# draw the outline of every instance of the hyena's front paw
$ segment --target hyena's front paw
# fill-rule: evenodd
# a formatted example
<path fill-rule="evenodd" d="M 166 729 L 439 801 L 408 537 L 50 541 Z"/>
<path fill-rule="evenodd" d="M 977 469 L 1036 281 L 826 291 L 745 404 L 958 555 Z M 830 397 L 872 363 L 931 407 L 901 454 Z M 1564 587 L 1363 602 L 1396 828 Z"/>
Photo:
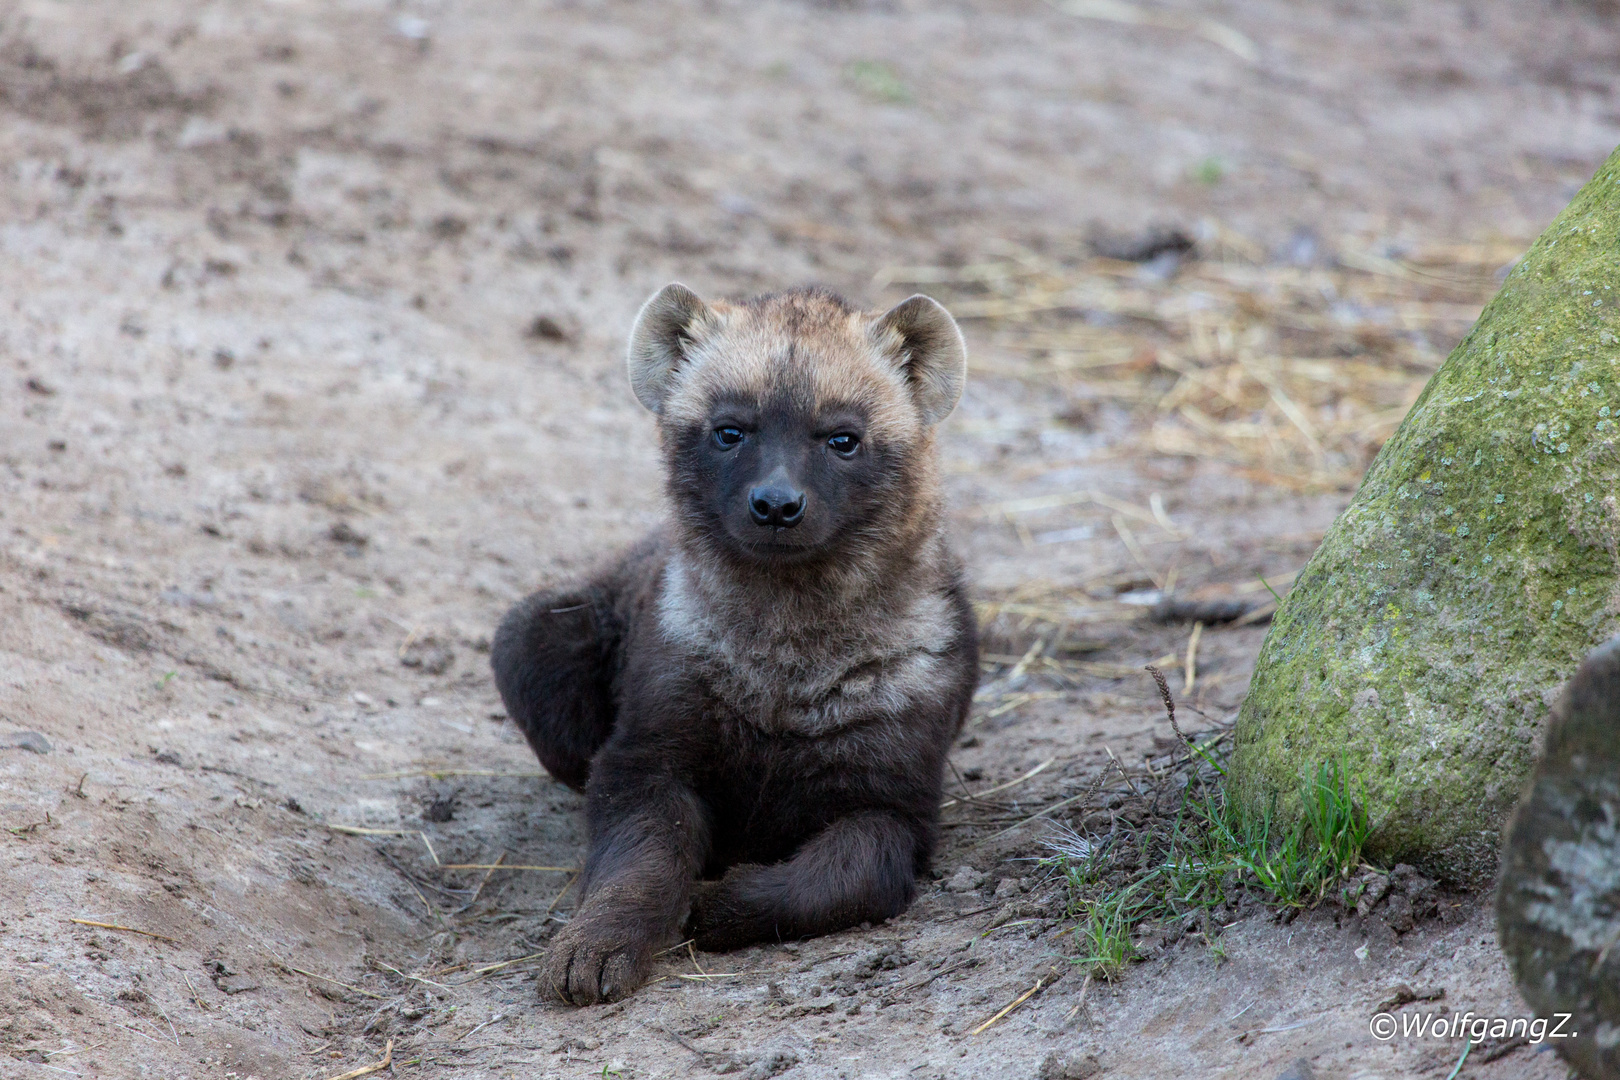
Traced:
<path fill-rule="evenodd" d="M 652 947 L 643 934 L 611 917 L 577 918 L 560 931 L 554 939 L 540 977 L 540 993 L 578 1005 L 617 1000 L 627 995 L 644 983 L 652 966 Z"/>

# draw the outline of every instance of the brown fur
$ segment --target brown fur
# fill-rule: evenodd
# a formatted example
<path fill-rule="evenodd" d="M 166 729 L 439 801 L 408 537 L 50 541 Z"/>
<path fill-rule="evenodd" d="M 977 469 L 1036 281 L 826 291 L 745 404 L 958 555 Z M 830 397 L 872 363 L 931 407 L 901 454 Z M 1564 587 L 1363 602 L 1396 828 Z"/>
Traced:
<path fill-rule="evenodd" d="M 705 949 L 819 933 L 902 911 L 934 847 L 944 756 L 969 707 L 978 669 L 974 626 L 956 562 L 944 542 L 933 427 L 954 405 L 966 370 L 960 335 L 943 308 L 919 296 L 879 316 L 860 312 L 829 292 L 800 290 L 733 304 L 706 304 L 678 285 L 649 300 L 632 334 L 629 374 L 638 397 L 658 415 L 673 514 L 670 527 L 576 588 L 535 595 L 513 610 L 498 632 L 492 658 L 503 697 L 549 771 L 587 792 L 591 840 L 579 912 L 554 942 L 544 981 L 551 992 L 580 1003 L 621 996 L 644 980 L 653 952 L 687 928 Z M 798 492 L 804 523 L 766 528 L 747 509 L 768 474 Z M 854 452 L 832 451 L 839 438 L 856 439 Z M 717 442 L 725 431 L 736 434 L 735 450 Z"/>

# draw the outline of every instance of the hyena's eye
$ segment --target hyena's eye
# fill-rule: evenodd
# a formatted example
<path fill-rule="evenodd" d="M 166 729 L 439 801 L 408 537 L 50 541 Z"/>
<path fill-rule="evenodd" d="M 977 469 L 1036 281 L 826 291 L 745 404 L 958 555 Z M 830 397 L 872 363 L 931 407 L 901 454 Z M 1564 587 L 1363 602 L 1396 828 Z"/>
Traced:
<path fill-rule="evenodd" d="M 735 446 L 743 440 L 743 433 L 739 428 L 731 426 L 722 426 L 713 430 L 713 438 L 716 444 L 723 449 L 728 449 Z"/>
<path fill-rule="evenodd" d="M 844 457 L 852 457 L 860 445 L 860 437 L 854 434 L 845 432 L 832 435 L 827 441 L 827 445 L 836 453 Z"/>

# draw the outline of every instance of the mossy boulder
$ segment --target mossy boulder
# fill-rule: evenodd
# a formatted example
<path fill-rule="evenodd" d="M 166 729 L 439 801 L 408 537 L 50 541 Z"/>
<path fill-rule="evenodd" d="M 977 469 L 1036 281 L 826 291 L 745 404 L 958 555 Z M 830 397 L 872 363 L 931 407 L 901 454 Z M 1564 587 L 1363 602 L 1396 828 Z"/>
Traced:
<path fill-rule="evenodd" d="M 1620 155 L 1618 150 L 1518 264 L 1469 334 L 1445 362 L 1374 462 L 1348 509 L 1339 517 L 1275 616 L 1238 722 L 1231 779 L 1233 795 L 1253 807 L 1275 804 L 1284 815 L 1303 778 L 1326 759 L 1343 760 L 1364 789 L 1375 828 L 1368 854 L 1374 860 L 1414 862 L 1454 882 L 1481 882 L 1493 874 L 1500 829 L 1536 756 L 1539 732 L 1559 689 L 1588 651 L 1620 630 Z"/>

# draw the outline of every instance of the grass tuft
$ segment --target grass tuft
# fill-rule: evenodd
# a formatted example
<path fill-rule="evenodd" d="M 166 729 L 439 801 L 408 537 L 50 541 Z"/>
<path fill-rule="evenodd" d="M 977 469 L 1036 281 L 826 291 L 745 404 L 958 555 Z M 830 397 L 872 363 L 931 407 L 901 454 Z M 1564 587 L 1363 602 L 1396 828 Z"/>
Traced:
<path fill-rule="evenodd" d="M 1111 981 L 1118 977 L 1136 954 L 1131 935 L 1137 921 L 1131 888 L 1127 888 L 1095 900 L 1080 900 L 1084 920 L 1076 930 L 1081 952 L 1074 962 L 1089 968 L 1094 977 Z"/>
<path fill-rule="evenodd" d="M 1320 903 L 1331 889 L 1358 870 L 1371 825 L 1342 762 L 1323 762 L 1301 787 L 1302 814 L 1292 826 L 1280 825 L 1273 806 L 1259 812 L 1227 801 L 1217 782 L 1225 772 L 1211 752 L 1189 742 L 1190 762 L 1196 773 L 1181 790 L 1180 803 L 1165 829 L 1140 829 L 1131 838 L 1085 836 L 1061 825 L 1044 841 L 1049 853 L 1042 864 L 1061 874 L 1068 888 L 1070 915 L 1076 918 L 1077 961 L 1098 978 L 1114 980 L 1138 954 L 1134 936 L 1146 922 L 1168 925 L 1172 937 L 1198 931 L 1213 948 L 1222 917 L 1254 902 L 1277 910 L 1302 909 Z"/>

